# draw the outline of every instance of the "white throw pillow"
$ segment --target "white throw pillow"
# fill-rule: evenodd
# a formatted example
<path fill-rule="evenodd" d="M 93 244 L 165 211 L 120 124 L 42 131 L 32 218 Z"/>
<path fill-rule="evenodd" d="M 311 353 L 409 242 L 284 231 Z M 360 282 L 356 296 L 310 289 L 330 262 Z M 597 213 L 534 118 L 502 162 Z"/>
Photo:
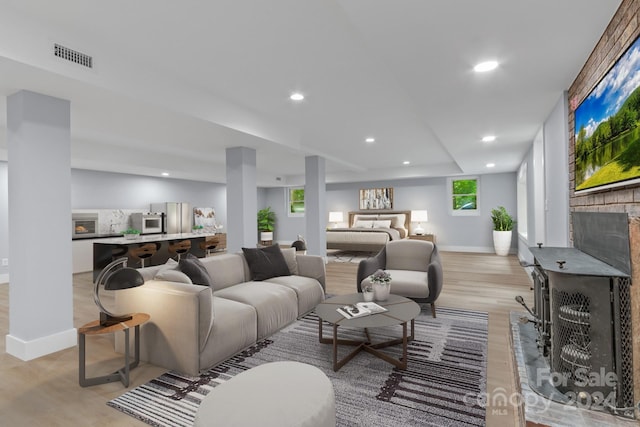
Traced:
<path fill-rule="evenodd" d="M 159 280 L 182 283 L 189 284 L 193 284 L 190 278 L 186 274 L 181 271 L 172 269 L 163 269 L 155 275 L 154 279 Z"/>
<path fill-rule="evenodd" d="M 356 221 L 354 225 L 355 228 L 373 228 L 374 221 Z"/>
<path fill-rule="evenodd" d="M 390 228 L 392 220 L 379 220 L 378 221 L 374 221 L 373 226 L 373 228 Z"/>

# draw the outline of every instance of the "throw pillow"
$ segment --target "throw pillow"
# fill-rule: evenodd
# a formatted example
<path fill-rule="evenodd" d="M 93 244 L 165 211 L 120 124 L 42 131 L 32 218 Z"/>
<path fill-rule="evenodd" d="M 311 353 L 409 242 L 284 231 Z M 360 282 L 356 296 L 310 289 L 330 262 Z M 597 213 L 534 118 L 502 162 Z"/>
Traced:
<path fill-rule="evenodd" d="M 182 283 L 189 284 L 193 283 L 191 279 L 184 273 L 180 271 L 172 269 L 164 269 L 157 273 L 154 279 L 159 280 Z"/>
<path fill-rule="evenodd" d="M 373 222 L 373 228 L 390 228 L 391 224 L 391 220 L 378 220 Z"/>
<path fill-rule="evenodd" d="M 357 228 L 372 228 L 374 223 L 374 221 L 357 221 L 354 223 L 354 227 Z"/>
<path fill-rule="evenodd" d="M 170 258 L 165 264 L 143 268 L 139 268 L 138 271 L 143 277 L 144 280 L 147 281 L 151 280 L 161 271 L 169 269 L 174 269 L 178 263 L 174 260 Z"/>
<path fill-rule="evenodd" d="M 212 281 L 210 276 L 205 267 L 199 259 L 192 254 L 188 253 L 186 257 L 181 259 L 178 263 L 177 269 L 187 275 L 193 284 L 203 285 L 212 287 Z"/>
<path fill-rule="evenodd" d="M 242 248 L 244 254 L 246 259 L 252 276 L 252 280 L 257 281 L 262 281 L 274 277 L 290 275 L 289 269 L 281 250 L 278 245 L 274 245 L 263 248 Z"/>

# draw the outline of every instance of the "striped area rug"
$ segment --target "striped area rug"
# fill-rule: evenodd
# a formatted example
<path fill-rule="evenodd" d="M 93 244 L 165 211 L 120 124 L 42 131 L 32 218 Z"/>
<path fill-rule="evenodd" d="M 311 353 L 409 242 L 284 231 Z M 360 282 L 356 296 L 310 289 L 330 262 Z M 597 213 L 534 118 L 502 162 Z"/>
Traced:
<path fill-rule="evenodd" d="M 332 345 L 318 343 L 318 319 L 314 314 L 310 314 L 198 377 L 186 377 L 174 372 L 167 373 L 118 397 L 107 404 L 150 425 L 157 426 L 191 426 L 200 403 L 210 390 L 241 372 L 264 363 L 285 360 L 299 361 L 318 367 L 331 379 L 335 390 L 337 426 L 473 426 L 485 424 L 485 408 L 477 404 L 486 388 L 486 370 L 488 319 L 487 313 L 438 307 L 437 318 L 432 318 L 430 308 L 424 307 L 416 322 L 416 339 L 409 344 L 408 368 L 404 372 L 363 351 L 336 373 L 332 369 Z M 401 335 L 401 328 L 397 327 L 372 329 L 372 341 L 384 340 Z M 341 337 L 362 338 L 362 330 L 340 328 Z M 400 356 L 401 346 L 385 349 L 389 354 L 396 358 Z M 342 347 L 340 357 L 351 351 L 352 347 Z M 330 337 L 331 327 L 326 323 L 324 335 Z"/>

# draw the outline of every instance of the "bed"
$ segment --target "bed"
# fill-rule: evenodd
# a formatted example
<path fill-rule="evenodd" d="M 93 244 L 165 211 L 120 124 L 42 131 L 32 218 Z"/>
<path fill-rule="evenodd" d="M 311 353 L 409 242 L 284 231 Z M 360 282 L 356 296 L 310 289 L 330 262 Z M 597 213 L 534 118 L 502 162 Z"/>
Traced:
<path fill-rule="evenodd" d="M 389 211 L 373 213 L 369 211 L 349 212 L 348 221 L 349 227 L 345 228 L 332 228 L 328 229 L 326 235 L 327 249 L 334 249 L 348 251 L 367 251 L 371 252 L 380 250 L 388 241 L 407 238 L 411 217 L 411 211 Z"/>

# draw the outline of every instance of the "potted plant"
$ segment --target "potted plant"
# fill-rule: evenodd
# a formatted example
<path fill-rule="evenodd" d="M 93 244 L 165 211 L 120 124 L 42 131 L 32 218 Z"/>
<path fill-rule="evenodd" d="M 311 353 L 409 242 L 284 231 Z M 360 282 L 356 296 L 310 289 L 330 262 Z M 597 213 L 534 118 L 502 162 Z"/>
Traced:
<path fill-rule="evenodd" d="M 272 211 L 270 207 L 266 207 L 266 208 L 259 210 L 257 216 L 258 230 L 260 233 L 260 240 L 261 242 L 273 240 L 273 233 L 275 221 L 275 212 Z"/>
<path fill-rule="evenodd" d="M 122 233 L 125 239 L 131 240 L 135 239 L 139 237 L 141 233 L 141 231 L 133 228 L 129 228 L 125 230 Z"/>
<path fill-rule="evenodd" d="M 391 275 L 387 272 L 379 268 L 375 273 L 368 277 L 372 283 L 374 296 L 376 301 L 385 301 L 389 298 L 390 290 Z"/>
<path fill-rule="evenodd" d="M 493 235 L 494 249 L 497 255 L 506 256 L 509 252 L 511 246 L 512 234 L 514 223 L 513 217 L 507 212 L 505 207 L 501 206 L 491 210 L 491 216 L 493 224 Z"/>

